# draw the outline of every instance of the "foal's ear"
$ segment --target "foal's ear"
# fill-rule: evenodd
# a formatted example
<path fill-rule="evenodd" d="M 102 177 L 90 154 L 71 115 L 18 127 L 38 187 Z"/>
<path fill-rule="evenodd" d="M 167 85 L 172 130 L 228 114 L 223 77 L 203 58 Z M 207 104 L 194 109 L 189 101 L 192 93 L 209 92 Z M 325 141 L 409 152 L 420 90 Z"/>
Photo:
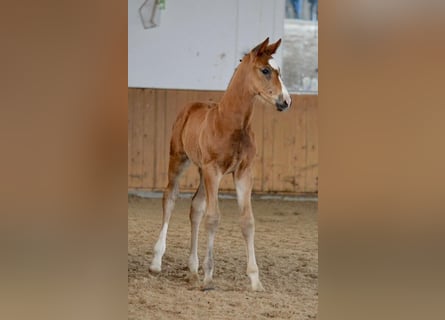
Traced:
<path fill-rule="evenodd" d="M 281 37 L 278 41 L 268 46 L 267 47 L 265 50 L 267 54 L 272 55 L 274 54 L 280 45 L 281 43 Z"/>
<path fill-rule="evenodd" d="M 253 48 L 251 52 L 257 56 L 259 56 L 264 53 L 267 48 L 269 42 L 269 38 L 268 36 L 265 40 L 254 48 Z"/>

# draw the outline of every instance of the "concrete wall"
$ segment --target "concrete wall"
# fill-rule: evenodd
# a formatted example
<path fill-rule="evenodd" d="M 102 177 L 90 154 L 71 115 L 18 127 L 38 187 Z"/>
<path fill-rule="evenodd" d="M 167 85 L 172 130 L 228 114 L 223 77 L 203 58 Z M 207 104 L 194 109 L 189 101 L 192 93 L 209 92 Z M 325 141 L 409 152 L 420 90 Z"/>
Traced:
<path fill-rule="evenodd" d="M 282 67 L 283 81 L 290 92 L 318 92 L 318 72 L 315 70 L 318 69 L 318 23 L 310 21 L 286 19 L 285 22 L 285 31 L 283 45 L 283 69 Z"/>

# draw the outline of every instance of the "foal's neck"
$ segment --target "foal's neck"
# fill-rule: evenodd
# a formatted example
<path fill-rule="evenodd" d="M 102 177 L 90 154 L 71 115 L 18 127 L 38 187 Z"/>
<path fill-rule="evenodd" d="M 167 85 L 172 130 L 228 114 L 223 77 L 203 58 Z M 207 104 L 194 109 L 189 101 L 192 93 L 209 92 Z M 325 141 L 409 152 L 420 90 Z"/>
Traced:
<path fill-rule="evenodd" d="M 255 95 L 251 93 L 249 89 L 246 85 L 246 74 L 241 64 L 235 72 L 219 104 L 219 114 L 222 121 L 223 121 L 234 130 L 241 129 L 247 129 L 251 123 L 253 112 L 253 107 Z"/>

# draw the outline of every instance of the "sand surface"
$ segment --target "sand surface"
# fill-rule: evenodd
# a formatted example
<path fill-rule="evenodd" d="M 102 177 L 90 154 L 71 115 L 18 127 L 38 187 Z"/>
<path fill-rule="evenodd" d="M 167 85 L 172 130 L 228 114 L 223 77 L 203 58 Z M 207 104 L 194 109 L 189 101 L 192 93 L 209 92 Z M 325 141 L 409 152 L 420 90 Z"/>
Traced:
<path fill-rule="evenodd" d="M 163 260 L 162 273 L 155 275 L 150 273 L 148 269 L 151 262 L 153 246 L 157 239 L 160 228 L 162 215 L 160 199 L 145 199 L 129 195 L 128 209 L 128 319 L 315 319 L 317 314 L 318 294 L 318 251 L 317 202 L 299 202 L 275 200 L 253 200 L 253 207 L 256 224 L 255 244 L 257 261 L 260 271 L 260 278 L 266 292 L 251 292 L 250 281 L 245 273 L 246 265 L 246 254 L 245 245 L 238 222 L 239 215 L 236 200 L 220 200 L 221 222 L 216 236 L 214 255 L 215 261 L 214 282 L 217 289 L 210 291 L 200 291 L 196 284 L 189 281 L 187 264 L 189 252 L 190 238 L 189 208 L 191 199 L 178 199 L 170 223 L 167 241 L 167 249 Z M 200 264 L 204 259 L 206 244 L 206 231 L 201 227 L 199 245 Z M 204 278 L 200 267 L 200 280 Z"/>

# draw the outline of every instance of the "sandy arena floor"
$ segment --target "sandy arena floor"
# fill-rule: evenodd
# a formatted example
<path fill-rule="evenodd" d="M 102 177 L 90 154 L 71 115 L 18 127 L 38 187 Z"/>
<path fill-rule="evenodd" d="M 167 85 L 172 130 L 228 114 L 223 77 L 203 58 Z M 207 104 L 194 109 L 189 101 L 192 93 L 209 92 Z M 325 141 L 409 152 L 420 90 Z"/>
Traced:
<path fill-rule="evenodd" d="M 214 282 L 217 289 L 204 292 L 188 281 L 188 272 L 187 263 L 189 251 L 190 235 L 189 213 L 190 199 L 178 199 L 170 222 L 166 253 L 163 260 L 163 271 L 155 276 L 148 271 L 152 256 L 152 250 L 160 229 L 162 213 L 161 199 L 146 199 L 129 196 L 128 207 L 128 319 L 303 319 L 315 319 L 317 314 L 318 294 L 318 254 L 317 203 L 273 200 L 253 200 L 253 207 L 256 224 L 255 244 L 257 261 L 260 271 L 260 278 L 266 292 L 251 292 L 249 278 L 245 275 L 246 263 L 245 245 L 238 223 L 238 210 L 236 200 L 219 200 L 222 217 L 215 241 L 214 257 L 215 261 Z M 199 248 L 200 263 L 204 260 L 205 240 L 205 230 L 202 225 L 200 233 Z M 203 275 L 200 267 L 200 276 L 202 281 Z"/>

